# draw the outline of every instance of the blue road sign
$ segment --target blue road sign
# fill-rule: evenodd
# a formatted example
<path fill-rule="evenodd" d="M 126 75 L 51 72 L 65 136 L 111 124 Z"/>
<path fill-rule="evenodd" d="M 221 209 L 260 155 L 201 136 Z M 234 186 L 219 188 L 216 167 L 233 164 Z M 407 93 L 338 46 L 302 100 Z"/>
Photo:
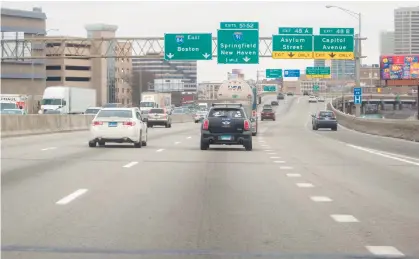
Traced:
<path fill-rule="evenodd" d="M 284 70 L 284 77 L 300 77 L 300 70 Z"/>
<path fill-rule="evenodd" d="M 356 89 L 355 87 L 353 91 L 354 97 L 354 104 L 361 104 L 362 102 L 362 88 L 358 87 Z"/>

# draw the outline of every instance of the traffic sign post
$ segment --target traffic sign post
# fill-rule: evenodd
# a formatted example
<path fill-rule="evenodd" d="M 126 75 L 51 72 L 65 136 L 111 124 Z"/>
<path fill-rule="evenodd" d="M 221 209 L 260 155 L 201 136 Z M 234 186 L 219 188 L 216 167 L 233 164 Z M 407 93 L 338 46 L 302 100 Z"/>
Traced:
<path fill-rule="evenodd" d="M 176 34 L 166 33 L 164 36 L 164 60 L 212 60 L 212 34 L 210 33 Z"/>
<path fill-rule="evenodd" d="M 330 67 L 307 67 L 306 70 L 306 77 L 309 78 L 331 78 L 331 71 Z"/>
<path fill-rule="evenodd" d="M 284 77 L 300 77 L 300 70 L 284 70 Z"/>
<path fill-rule="evenodd" d="M 266 69 L 266 78 L 282 78 L 282 69 Z"/>
<path fill-rule="evenodd" d="M 272 59 L 313 59 L 313 45 L 312 41 L 313 37 L 312 35 L 272 35 Z"/>
<path fill-rule="evenodd" d="M 243 29 L 239 30 L 223 29 L 219 29 L 217 35 L 218 46 L 217 51 L 217 64 L 259 64 L 259 31 L 251 29 L 247 30 Z"/>

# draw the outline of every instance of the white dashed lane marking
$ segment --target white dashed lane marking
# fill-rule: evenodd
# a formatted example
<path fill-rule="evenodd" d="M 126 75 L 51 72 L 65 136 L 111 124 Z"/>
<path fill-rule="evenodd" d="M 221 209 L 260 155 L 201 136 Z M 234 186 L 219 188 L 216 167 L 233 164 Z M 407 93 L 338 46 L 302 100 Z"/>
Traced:
<path fill-rule="evenodd" d="M 310 183 L 296 183 L 297 186 L 301 188 L 310 188 L 314 187 L 314 185 Z"/>
<path fill-rule="evenodd" d="M 273 159 L 280 159 L 280 157 L 275 156 L 273 156 L 269 158 Z"/>
<path fill-rule="evenodd" d="M 283 170 L 290 170 L 294 168 L 290 166 L 289 166 L 281 166 L 280 169 Z"/>
<path fill-rule="evenodd" d="M 46 148 L 40 150 L 42 151 L 53 150 L 57 148 L 55 147 L 50 147 Z"/>
<path fill-rule="evenodd" d="M 329 215 L 337 222 L 344 223 L 348 223 L 359 222 L 354 216 L 350 215 L 336 214 L 331 214 L 333 215 Z"/>
<path fill-rule="evenodd" d="M 377 256 L 389 258 L 398 258 L 406 256 L 400 251 L 394 247 L 392 246 L 366 246 L 366 249 L 371 253 Z"/>
<path fill-rule="evenodd" d="M 165 150 L 163 149 L 160 149 L 156 150 L 156 152 L 161 152 Z"/>
<path fill-rule="evenodd" d="M 188 136 L 187 139 L 191 139 L 191 136 Z"/>
<path fill-rule="evenodd" d="M 285 175 L 288 177 L 293 177 L 291 178 L 301 177 L 301 174 L 293 173 L 289 173 Z"/>
<path fill-rule="evenodd" d="M 285 161 L 272 161 L 275 163 L 285 163 Z"/>
<path fill-rule="evenodd" d="M 310 199 L 315 202 L 331 202 L 332 200 L 331 198 L 324 196 L 311 196 Z"/>
<path fill-rule="evenodd" d="M 56 202 L 56 204 L 60 205 L 64 205 L 67 204 L 78 197 L 82 195 L 88 191 L 87 189 L 78 189 L 78 190 L 63 198 Z"/>
<path fill-rule="evenodd" d="M 139 163 L 137 162 L 133 161 L 135 162 L 131 162 L 123 166 L 125 168 L 129 168 Z"/>
<path fill-rule="evenodd" d="M 176 145 L 182 143 L 180 142 L 175 142 L 174 144 Z"/>
<path fill-rule="evenodd" d="M 266 153 L 269 155 L 276 155 L 278 153 Z"/>

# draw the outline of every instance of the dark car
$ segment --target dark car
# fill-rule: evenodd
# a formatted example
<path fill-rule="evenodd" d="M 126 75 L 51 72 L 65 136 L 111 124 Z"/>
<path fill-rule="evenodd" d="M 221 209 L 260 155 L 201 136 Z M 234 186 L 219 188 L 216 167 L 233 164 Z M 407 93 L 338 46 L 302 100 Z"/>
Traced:
<path fill-rule="evenodd" d="M 271 101 L 271 105 L 274 106 L 278 106 L 279 105 L 278 101 Z"/>
<path fill-rule="evenodd" d="M 337 122 L 335 114 L 331 111 L 320 111 L 316 113 L 318 114 L 313 114 L 312 117 L 312 128 L 313 130 L 317 130 L 321 128 L 329 128 L 333 130 L 333 131 L 337 131 Z"/>
<path fill-rule="evenodd" d="M 285 96 L 284 98 L 284 94 L 280 93 L 278 93 L 277 98 L 277 100 L 284 100 Z"/>
<path fill-rule="evenodd" d="M 303 94 L 303 96 L 308 96 L 309 94 L 309 92 L 308 91 L 304 91 Z"/>
<path fill-rule="evenodd" d="M 200 149 L 203 150 L 207 150 L 212 145 L 243 145 L 247 151 L 252 151 L 252 128 L 250 119 L 247 116 L 245 110 L 241 104 L 213 104 L 202 124 L 201 130 Z"/>
<path fill-rule="evenodd" d="M 275 121 L 276 119 L 275 113 L 273 109 L 266 109 L 264 108 L 261 113 L 261 119 L 262 121 L 267 119 Z"/>
<path fill-rule="evenodd" d="M 287 96 L 293 96 L 295 94 L 293 92 L 289 92 L 288 91 Z"/>

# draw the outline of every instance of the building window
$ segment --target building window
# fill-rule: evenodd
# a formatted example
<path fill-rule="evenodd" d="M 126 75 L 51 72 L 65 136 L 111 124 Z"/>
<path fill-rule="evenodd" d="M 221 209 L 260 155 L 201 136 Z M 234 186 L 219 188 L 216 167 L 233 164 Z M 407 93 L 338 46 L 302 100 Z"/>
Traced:
<path fill-rule="evenodd" d="M 90 71 L 91 69 L 91 67 L 87 66 L 65 66 L 65 69 L 68 70 L 86 71 Z"/>
<path fill-rule="evenodd" d="M 65 77 L 65 81 L 83 82 L 89 82 L 90 80 L 90 78 L 88 77 Z"/>
<path fill-rule="evenodd" d="M 61 70 L 61 66 L 59 65 L 54 65 L 50 66 L 46 66 L 46 70 Z"/>
<path fill-rule="evenodd" d="M 122 93 L 124 93 L 125 88 L 122 88 Z"/>
<path fill-rule="evenodd" d="M 61 81 L 61 77 L 47 77 L 46 81 Z"/>

